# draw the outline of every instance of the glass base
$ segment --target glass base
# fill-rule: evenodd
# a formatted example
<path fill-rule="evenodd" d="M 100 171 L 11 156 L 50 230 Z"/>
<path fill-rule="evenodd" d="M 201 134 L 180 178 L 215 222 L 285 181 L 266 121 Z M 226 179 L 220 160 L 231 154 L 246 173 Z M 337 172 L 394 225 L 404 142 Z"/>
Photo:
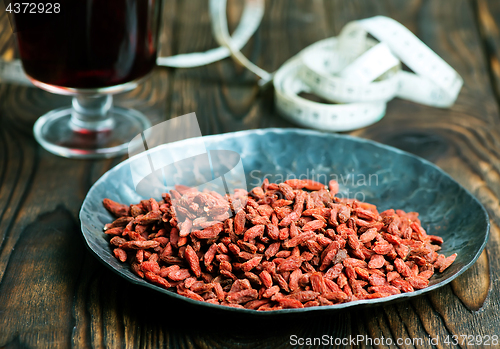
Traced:
<path fill-rule="evenodd" d="M 68 158 L 93 159 L 108 158 L 126 154 L 128 150 L 128 143 L 134 137 L 146 129 L 151 127 L 149 120 L 142 114 L 135 110 L 113 107 L 108 111 L 106 123 L 93 130 L 81 127 L 72 116 L 74 109 L 70 107 L 53 110 L 47 113 L 38 119 L 34 126 L 34 135 L 39 144 L 51 153 Z"/>

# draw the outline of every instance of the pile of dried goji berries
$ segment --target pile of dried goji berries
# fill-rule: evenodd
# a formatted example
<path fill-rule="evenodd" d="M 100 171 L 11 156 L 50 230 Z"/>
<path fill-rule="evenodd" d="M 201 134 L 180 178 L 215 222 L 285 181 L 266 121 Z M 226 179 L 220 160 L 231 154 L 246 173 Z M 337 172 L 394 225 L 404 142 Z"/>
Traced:
<path fill-rule="evenodd" d="M 454 262 L 456 254 L 446 257 L 437 253 L 443 241 L 440 237 L 427 234 L 420 224 L 417 213 L 392 209 L 379 213 L 374 205 L 357 201 L 337 199 L 338 184 L 331 180 L 328 191 L 323 184 L 309 180 L 289 180 L 280 184 L 265 182 L 251 191 L 238 190 L 231 196 L 224 197 L 215 192 L 201 192 L 181 186 L 163 195 L 163 199 L 158 202 L 153 198 L 128 207 L 105 198 L 104 206 L 118 218 L 105 226 L 105 233 L 112 236 L 110 241 L 115 256 L 122 262 L 129 262 L 134 273 L 150 282 L 192 299 L 234 307 L 261 310 L 272 310 L 337 304 L 354 300 L 378 298 L 425 288 L 435 270 L 441 272 Z"/>

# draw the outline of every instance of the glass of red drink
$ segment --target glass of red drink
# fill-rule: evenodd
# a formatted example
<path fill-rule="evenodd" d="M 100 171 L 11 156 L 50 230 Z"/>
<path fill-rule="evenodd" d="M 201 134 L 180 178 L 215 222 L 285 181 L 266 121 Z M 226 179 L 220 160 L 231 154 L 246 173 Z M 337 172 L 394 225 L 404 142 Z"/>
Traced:
<path fill-rule="evenodd" d="M 34 85 L 49 92 L 73 96 L 72 106 L 50 111 L 38 119 L 34 127 L 35 138 L 47 150 L 58 155 L 74 158 L 101 158 L 117 156 L 127 152 L 128 143 L 132 138 L 151 125 L 147 118 L 135 110 L 113 107 L 112 94 L 133 89 L 155 66 L 157 55 L 159 21 L 161 9 L 161 0 L 72 0 L 60 3 L 60 13 L 34 26 L 18 28 L 16 35 L 23 68 Z M 15 20 L 21 23 L 28 16 L 13 13 Z"/>

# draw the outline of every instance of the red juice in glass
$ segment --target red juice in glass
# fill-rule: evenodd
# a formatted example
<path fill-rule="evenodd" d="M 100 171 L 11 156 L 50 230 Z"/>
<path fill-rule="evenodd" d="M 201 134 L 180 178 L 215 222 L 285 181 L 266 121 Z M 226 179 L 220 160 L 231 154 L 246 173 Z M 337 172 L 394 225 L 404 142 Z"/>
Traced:
<path fill-rule="evenodd" d="M 152 70 L 156 62 L 158 43 L 158 31 L 160 26 L 161 0 L 40 0 L 32 14 L 30 4 L 12 12 L 21 60 L 26 73 L 31 79 L 34 85 L 50 92 L 74 96 L 71 106 L 53 110 L 40 117 L 34 125 L 34 137 L 45 149 L 57 155 L 73 158 L 105 158 L 126 154 L 130 139 L 152 125 L 147 117 L 138 111 L 113 106 L 111 94 L 125 91 L 137 87 L 137 81 Z M 10 8 L 15 9 L 17 5 L 12 4 Z"/>
<path fill-rule="evenodd" d="M 160 6 L 159 0 L 70 0 L 61 3 L 61 12 L 57 14 L 43 14 L 50 19 L 35 27 L 17 32 L 19 50 L 25 72 L 32 78 L 46 84 L 73 88 L 90 89 L 120 85 L 140 78 L 147 74 L 155 66 L 157 47 L 157 31 Z"/>

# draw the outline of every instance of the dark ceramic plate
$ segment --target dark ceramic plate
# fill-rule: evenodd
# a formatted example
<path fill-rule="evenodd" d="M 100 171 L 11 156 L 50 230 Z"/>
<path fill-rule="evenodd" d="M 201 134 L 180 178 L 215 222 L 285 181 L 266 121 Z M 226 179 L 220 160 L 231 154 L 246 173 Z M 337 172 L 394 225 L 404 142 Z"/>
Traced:
<path fill-rule="evenodd" d="M 203 137 L 207 149 L 231 150 L 240 154 L 245 172 L 248 188 L 258 185 L 265 175 L 271 180 L 280 181 L 294 176 L 318 180 L 326 184 L 328 178 L 337 179 L 340 184 L 340 195 L 354 197 L 377 205 L 380 211 L 390 208 L 419 212 L 422 225 L 430 234 L 441 236 L 444 240 L 441 252 L 447 256 L 457 252 L 458 258 L 443 274 L 438 273 L 433 276 L 427 288 L 411 293 L 404 293 L 380 299 L 356 301 L 332 306 L 280 310 L 272 312 L 259 312 L 252 310 L 230 308 L 192 300 L 150 284 L 133 274 L 127 264 L 121 263 L 114 257 L 102 228 L 105 223 L 111 222 L 114 218 L 103 208 L 102 201 L 105 197 L 128 205 L 153 196 L 157 197 L 159 193 L 144 193 L 143 197 L 135 191 L 129 164 L 134 158 L 124 161 L 107 172 L 93 185 L 83 203 L 80 214 L 82 232 L 90 250 L 107 266 L 129 281 L 156 290 L 176 299 L 203 307 L 212 307 L 238 312 L 257 313 L 267 316 L 271 314 L 323 311 L 365 305 L 374 305 L 414 297 L 433 290 L 450 282 L 473 264 L 479 256 L 487 241 L 489 232 L 489 220 L 486 212 L 478 200 L 448 175 L 430 162 L 394 148 L 363 139 L 335 134 L 293 129 L 263 129 Z M 171 154 L 183 155 L 193 142 L 193 138 L 161 146 Z"/>

